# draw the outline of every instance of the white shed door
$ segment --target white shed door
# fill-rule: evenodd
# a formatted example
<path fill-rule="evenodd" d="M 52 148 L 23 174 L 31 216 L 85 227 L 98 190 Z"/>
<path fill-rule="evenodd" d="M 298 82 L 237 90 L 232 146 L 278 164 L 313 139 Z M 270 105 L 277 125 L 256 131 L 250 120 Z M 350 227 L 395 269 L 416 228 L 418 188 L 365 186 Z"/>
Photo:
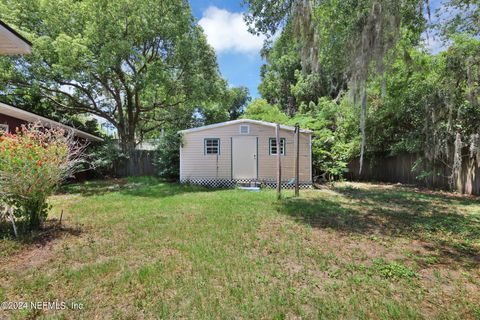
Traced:
<path fill-rule="evenodd" d="M 257 175 L 257 137 L 245 136 L 243 137 L 233 137 L 232 140 L 232 173 L 234 179 L 256 179 Z"/>

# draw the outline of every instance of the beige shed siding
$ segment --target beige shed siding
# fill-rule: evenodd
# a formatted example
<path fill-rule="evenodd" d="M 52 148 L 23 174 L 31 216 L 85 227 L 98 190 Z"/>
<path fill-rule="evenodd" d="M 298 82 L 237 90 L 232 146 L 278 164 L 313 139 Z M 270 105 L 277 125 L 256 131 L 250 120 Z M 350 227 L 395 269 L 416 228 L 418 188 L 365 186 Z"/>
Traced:
<path fill-rule="evenodd" d="M 181 156 L 180 167 L 181 180 L 205 178 L 213 178 L 230 179 L 232 174 L 231 169 L 232 163 L 231 154 L 231 138 L 238 136 L 253 136 L 258 137 L 258 180 L 276 180 L 276 155 L 269 155 L 269 139 L 275 137 L 275 128 L 258 124 L 248 123 L 250 130 L 250 134 L 240 134 L 240 124 L 234 124 L 187 133 L 183 134 L 183 146 L 180 151 Z M 282 156 L 282 180 L 285 181 L 294 178 L 294 135 L 293 131 L 281 129 L 280 136 L 286 140 L 286 154 Z M 300 140 L 300 182 L 311 182 L 311 174 L 310 133 L 301 133 Z M 204 155 L 204 138 L 220 138 L 220 155 Z"/>

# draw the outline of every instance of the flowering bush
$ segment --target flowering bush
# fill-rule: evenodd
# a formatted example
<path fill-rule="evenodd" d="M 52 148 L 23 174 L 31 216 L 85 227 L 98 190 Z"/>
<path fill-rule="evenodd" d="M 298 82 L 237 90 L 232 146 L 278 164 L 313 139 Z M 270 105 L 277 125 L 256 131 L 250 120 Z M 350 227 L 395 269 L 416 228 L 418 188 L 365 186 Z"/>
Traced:
<path fill-rule="evenodd" d="M 0 201 L 13 208 L 16 217 L 27 221 L 30 229 L 38 229 L 47 216 L 48 210 L 47 198 L 64 179 L 72 174 L 81 159 L 83 147 L 73 139 L 73 133 L 60 129 L 51 129 L 45 128 L 38 124 L 30 124 L 19 129 L 15 135 L 6 133 L 0 136 Z"/>

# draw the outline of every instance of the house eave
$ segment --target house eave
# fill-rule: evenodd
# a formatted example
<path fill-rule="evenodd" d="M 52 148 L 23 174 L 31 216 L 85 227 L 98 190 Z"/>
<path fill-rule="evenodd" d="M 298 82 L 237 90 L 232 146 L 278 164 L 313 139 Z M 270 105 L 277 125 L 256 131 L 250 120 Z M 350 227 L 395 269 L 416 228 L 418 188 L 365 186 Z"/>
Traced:
<path fill-rule="evenodd" d="M 61 128 L 68 131 L 72 131 L 78 137 L 97 142 L 101 142 L 105 141 L 101 138 L 88 133 L 63 124 L 58 122 L 35 114 L 0 102 L 0 113 L 15 118 L 28 122 L 40 122 L 43 126 L 51 128 Z"/>
<path fill-rule="evenodd" d="M 240 119 L 236 120 L 228 121 L 199 127 L 182 130 L 178 131 L 178 133 L 182 134 L 196 132 L 226 126 L 237 124 L 248 123 L 266 126 L 271 127 L 276 127 L 276 123 L 267 122 L 258 120 L 246 119 Z M 295 127 L 290 126 L 280 125 L 280 129 L 294 131 Z M 311 134 L 312 132 L 311 130 L 301 129 L 300 132 L 302 133 Z"/>
<path fill-rule="evenodd" d="M 0 20 L 0 55 L 9 55 L 26 54 L 30 54 L 32 50 L 32 45 L 30 41 L 29 41 L 9 26 Z"/>

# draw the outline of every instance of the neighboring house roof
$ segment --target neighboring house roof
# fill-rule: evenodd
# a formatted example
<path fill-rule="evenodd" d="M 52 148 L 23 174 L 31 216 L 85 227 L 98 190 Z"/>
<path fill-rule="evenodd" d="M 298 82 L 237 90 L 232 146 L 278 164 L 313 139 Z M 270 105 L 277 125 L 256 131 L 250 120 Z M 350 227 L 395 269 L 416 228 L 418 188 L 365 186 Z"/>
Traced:
<path fill-rule="evenodd" d="M 236 124 L 249 123 L 267 126 L 272 127 L 276 127 L 276 123 L 267 122 L 263 121 L 247 119 L 237 119 L 239 120 L 234 120 L 215 124 L 183 130 L 179 131 L 179 133 L 187 133 L 205 130 L 215 128 L 231 125 Z M 280 128 L 284 130 L 290 130 L 294 132 L 295 128 L 291 126 L 280 125 Z M 305 133 L 312 133 L 312 131 L 311 130 L 301 129 L 300 132 Z"/>
<path fill-rule="evenodd" d="M 137 145 L 135 149 L 137 150 L 141 150 L 150 151 L 155 150 L 158 148 L 159 140 L 157 139 L 148 139 L 150 140 L 145 140 L 137 144 Z"/>
<path fill-rule="evenodd" d="M 60 123 L 56 121 L 46 118 L 24 110 L 5 104 L 0 102 L 0 114 L 2 114 L 15 118 L 28 122 L 40 122 L 43 126 L 52 128 L 53 127 L 57 127 L 61 128 L 65 130 L 72 131 L 78 137 L 93 141 L 101 142 L 103 139 L 83 131 L 74 128 Z"/>
<path fill-rule="evenodd" d="M 28 54 L 31 53 L 31 48 L 32 44 L 26 39 L 6 24 L 0 20 L 0 55 Z"/>

